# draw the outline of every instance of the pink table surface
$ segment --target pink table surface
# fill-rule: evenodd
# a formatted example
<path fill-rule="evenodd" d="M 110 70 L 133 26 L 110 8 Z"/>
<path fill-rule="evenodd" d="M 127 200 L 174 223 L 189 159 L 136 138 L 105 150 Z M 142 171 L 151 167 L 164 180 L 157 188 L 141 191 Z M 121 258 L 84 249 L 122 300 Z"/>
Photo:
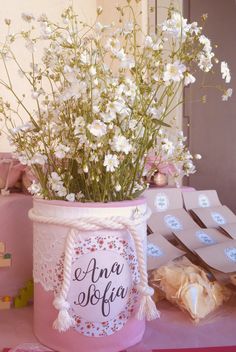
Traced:
<path fill-rule="evenodd" d="M 220 310 L 210 318 L 196 326 L 190 320 L 188 316 L 167 302 L 160 302 L 159 307 L 161 314 L 161 318 L 147 323 L 147 327 L 143 339 L 139 344 L 128 349 L 127 352 L 151 352 L 152 350 L 173 349 L 186 349 L 186 352 L 191 348 L 205 348 L 215 346 L 235 346 L 229 351 L 236 352 L 236 302 L 235 300 Z M 37 342 L 33 332 L 33 307 L 28 307 L 21 309 L 13 309 L 0 312 L 0 351 L 5 347 L 13 347 L 26 342 L 30 343 Z M 218 350 L 209 349 L 209 351 L 214 352 Z"/>
<path fill-rule="evenodd" d="M 32 244 L 33 240 L 32 233 L 32 224 L 28 218 L 28 211 L 32 206 L 32 197 L 21 194 L 11 194 L 8 196 L 0 196 L 0 241 L 4 242 L 6 252 L 12 254 L 12 263 L 11 267 L 4 268 L 0 268 L 0 296 L 8 295 L 12 296 L 16 295 L 19 289 L 25 285 L 26 281 L 32 278 Z"/>

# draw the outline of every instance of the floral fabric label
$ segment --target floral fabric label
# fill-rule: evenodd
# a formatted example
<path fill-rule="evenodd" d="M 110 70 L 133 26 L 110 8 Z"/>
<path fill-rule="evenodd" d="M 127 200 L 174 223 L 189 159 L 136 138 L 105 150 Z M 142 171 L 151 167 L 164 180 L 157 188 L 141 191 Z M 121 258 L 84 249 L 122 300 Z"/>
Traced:
<path fill-rule="evenodd" d="M 221 214 L 216 212 L 213 212 L 212 211 L 211 216 L 214 221 L 215 222 L 220 225 L 222 225 L 226 223 L 226 222 L 224 218 Z"/>
<path fill-rule="evenodd" d="M 158 211 L 166 211 L 169 207 L 169 200 L 167 196 L 163 193 L 159 193 L 156 195 L 155 202 L 155 206 Z"/>
<path fill-rule="evenodd" d="M 68 298 L 71 308 L 70 313 L 77 322 L 75 330 L 87 336 L 108 336 L 121 329 L 125 324 L 133 312 L 138 298 L 138 294 L 134 284 L 138 282 L 137 262 L 135 253 L 128 241 L 114 236 L 91 236 L 89 239 L 76 242 L 74 258 L 73 258 L 71 282 Z"/>
<path fill-rule="evenodd" d="M 164 218 L 164 220 L 166 224 L 170 229 L 175 230 L 182 230 L 183 228 L 182 224 L 180 223 L 179 218 L 178 220 L 175 216 L 171 215 L 166 215 Z"/>
<path fill-rule="evenodd" d="M 236 263 L 236 248 L 234 247 L 230 247 L 232 248 L 227 248 L 224 250 L 225 254 L 227 257 L 227 258 Z"/>
<path fill-rule="evenodd" d="M 210 202 L 209 198 L 205 195 L 204 194 L 200 194 L 198 198 L 198 202 L 199 206 L 203 208 L 210 207 Z"/>
<path fill-rule="evenodd" d="M 197 231 L 196 234 L 196 235 L 200 242 L 205 243 L 203 244 L 210 245 L 216 243 L 214 239 L 212 238 L 206 233 L 200 230 L 201 231 Z"/>
<path fill-rule="evenodd" d="M 163 254 L 164 254 L 160 248 L 161 247 L 159 247 L 154 244 L 150 242 L 148 242 L 147 245 L 147 254 L 148 256 L 157 257 L 163 256 Z"/>

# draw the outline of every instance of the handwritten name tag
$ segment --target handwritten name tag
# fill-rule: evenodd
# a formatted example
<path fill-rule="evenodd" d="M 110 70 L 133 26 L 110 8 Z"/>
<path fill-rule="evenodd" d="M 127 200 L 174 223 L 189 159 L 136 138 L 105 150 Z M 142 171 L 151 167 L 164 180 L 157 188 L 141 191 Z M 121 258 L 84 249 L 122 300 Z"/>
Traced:
<path fill-rule="evenodd" d="M 68 298 L 71 308 L 71 314 L 77 322 L 75 329 L 79 332 L 87 336 L 105 336 L 110 335 L 122 328 L 128 320 L 134 309 L 138 296 L 134 283 L 138 281 L 137 262 L 135 252 L 126 239 L 125 241 L 119 237 L 107 236 L 91 237 L 84 241 L 80 241 L 76 244 L 75 253 L 72 266 L 71 283 Z"/>

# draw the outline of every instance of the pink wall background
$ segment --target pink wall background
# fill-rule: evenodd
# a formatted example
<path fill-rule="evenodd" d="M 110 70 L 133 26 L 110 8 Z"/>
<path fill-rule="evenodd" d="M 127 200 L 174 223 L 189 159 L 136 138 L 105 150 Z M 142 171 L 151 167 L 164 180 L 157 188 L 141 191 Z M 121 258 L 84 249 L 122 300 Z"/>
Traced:
<path fill-rule="evenodd" d="M 32 224 L 28 217 L 28 211 L 32 206 L 32 197 L 20 194 L 12 194 L 8 196 L 0 196 L 0 241 L 4 242 L 6 251 L 12 255 L 12 265 L 8 268 L 0 268 L 0 296 L 8 295 L 15 296 L 20 288 L 23 287 L 27 280 L 31 280 L 33 275 L 32 270 L 32 245 L 33 241 L 32 228 Z"/>

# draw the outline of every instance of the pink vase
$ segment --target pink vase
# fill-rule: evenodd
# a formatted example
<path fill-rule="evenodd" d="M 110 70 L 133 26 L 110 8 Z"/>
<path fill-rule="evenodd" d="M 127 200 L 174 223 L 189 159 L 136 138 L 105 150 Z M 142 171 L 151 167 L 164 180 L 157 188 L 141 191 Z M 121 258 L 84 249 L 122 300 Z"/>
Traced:
<path fill-rule="evenodd" d="M 34 328 L 35 334 L 41 343 L 59 352 L 76 352 L 80 351 L 115 352 L 121 351 L 139 342 L 142 338 L 145 328 L 145 320 L 136 320 L 135 315 L 138 307 L 140 298 L 136 286 L 139 279 L 137 260 L 134 247 L 134 242 L 127 230 L 118 230 L 80 231 L 73 247 L 73 255 L 70 286 L 68 294 L 68 301 L 70 305 L 69 314 L 76 320 L 76 325 L 61 333 L 52 326 L 58 316 L 58 312 L 53 305 L 54 298 L 58 295 L 62 287 L 66 240 L 69 229 L 63 226 L 45 224 L 34 222 L 34 277 L 35 287 L 34 310 Z M 72 203 L 61 201 L 50 201 L 35 199 L 33 210 L 34 214 L 61 219 L 80 219 L 84 217 L 96 216 L 101 219 L 117 216 L 136 219 L 138 214 L 140 220 L 136 221 L 136 228 L 145 248 L 146 244 L 146 219 L 143 215 L 146 211 L 146 200 L 142 198 L 137 200 L 109 203 Z"/>

